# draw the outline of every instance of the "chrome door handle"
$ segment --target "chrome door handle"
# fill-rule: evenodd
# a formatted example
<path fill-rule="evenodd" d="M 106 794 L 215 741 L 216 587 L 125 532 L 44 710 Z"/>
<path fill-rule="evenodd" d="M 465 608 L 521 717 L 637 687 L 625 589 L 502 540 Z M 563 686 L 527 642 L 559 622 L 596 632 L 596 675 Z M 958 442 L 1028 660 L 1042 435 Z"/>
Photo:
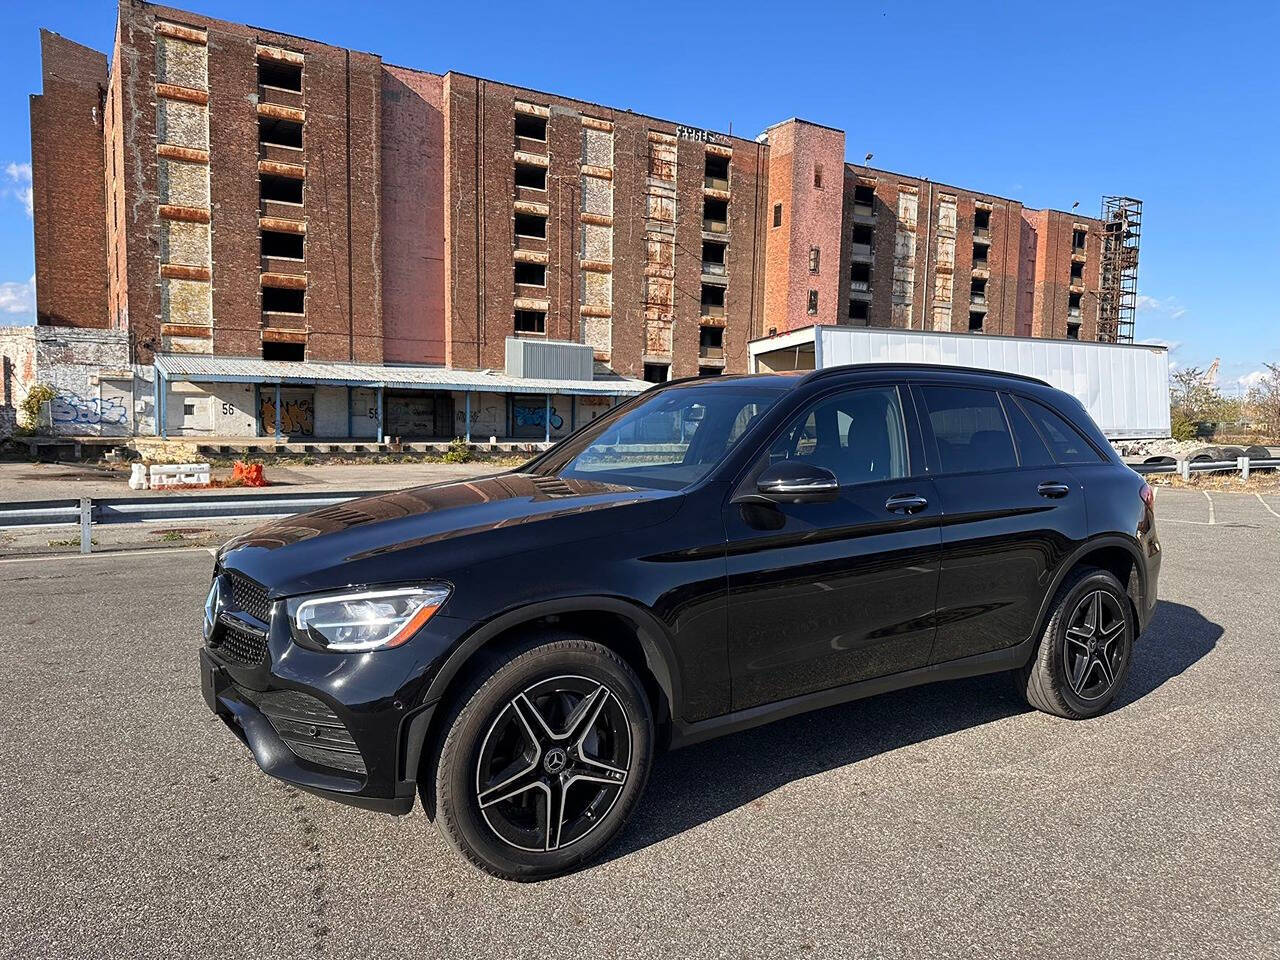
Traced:
<path fill-rule="evenodd" d="M 929 505 L 926 498 L 916 495 L 897 495 L 889 498 L 885 503 L 885 507 L 889 512 L 910 514 L 914 514 L 924 509 Z"/>
<path fill-rule="evenodd" d="M 1063 498 L 1069 494 L 1070 488 L 1067 484 L 1059 482 L 1043 482 L 1037 488 L 1037 493 L 1041 496 L 1046 498 L 1055 499 Z"/>

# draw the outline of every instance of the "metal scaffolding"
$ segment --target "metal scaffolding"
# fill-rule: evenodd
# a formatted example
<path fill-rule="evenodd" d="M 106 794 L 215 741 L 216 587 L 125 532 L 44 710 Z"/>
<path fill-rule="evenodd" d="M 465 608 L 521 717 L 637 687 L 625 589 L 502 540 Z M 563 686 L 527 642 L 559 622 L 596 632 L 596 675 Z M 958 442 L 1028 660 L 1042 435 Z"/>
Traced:
<path fill-rule="evenodd" d="M 1101 248 L 1098 326 L 1098 341 L 1124 343 L 1133 343 L 1137 293 L 1137 277 L 1142 209 L 1142 200 L 1119 196 L 1104 196 L 1102 203 L 1102 243 Z"/>

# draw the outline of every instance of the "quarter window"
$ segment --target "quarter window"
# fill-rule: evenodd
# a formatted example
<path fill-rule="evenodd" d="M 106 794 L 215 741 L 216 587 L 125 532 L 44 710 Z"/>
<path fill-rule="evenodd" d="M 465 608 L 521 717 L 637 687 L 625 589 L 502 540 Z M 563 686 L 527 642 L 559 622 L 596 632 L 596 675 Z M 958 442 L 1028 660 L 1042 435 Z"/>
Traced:
<path fill-rule="evenodd" d="M 1016 402 L 1008 394 L 1002 395 L 1005 401 L 1005 408 L 1017 445 L 1020 463 L 1024 467 L 1032 467 L 1053 466 L 1056 461 L 1036 429 Z"/>
<path fill-rule="evenodd" d="M 941 386 L 925 386 L 919 389 L 925 402 L 936 443 L 941 473 L 957 473 L 998 470 L 1016 467 L 1017 461 L 1007 423 L 995 392 L 990 390 Z"/>
<path fill-rule="evenodd" d="M 820 466 L 832 471 L 843 486 L 900 478 L 909 475 L 909 461 L 904 419 L 897 389 L 892 387 L 849 390 L 817 402 L 792 423 L 770 450 L 769 461 L 795 460 Z"/>
<path fill-rule="evenodd" d="M 1025 397 L 1019 397 L 1018 402 L 1036 426 L 1059 464 L 1102 463 L 1102 459 L 1076 428 L 1055 412 L 1043 404 Z"/>

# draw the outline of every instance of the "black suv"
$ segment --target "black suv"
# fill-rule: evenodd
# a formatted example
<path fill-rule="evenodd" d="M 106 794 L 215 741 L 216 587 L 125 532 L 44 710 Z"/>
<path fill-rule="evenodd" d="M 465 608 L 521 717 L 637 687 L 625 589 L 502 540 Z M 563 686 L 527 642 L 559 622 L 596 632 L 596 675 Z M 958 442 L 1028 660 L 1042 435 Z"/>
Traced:
<path fill-rule="evenodd" d="M 394 813 L 410 812 L 417 793 L 449 843 L 481 869 L 527 881 L 566 872 L 599 853 L 626 822 L 642 792 L 655 753 L 811 709 L 936 680 L 1007 670 L 1029 704 L 1060 717 L 1087 718 L 1105 710 L 1127 678 L 1135 640 L 1154 610 L 1160 556 L 1150 488 L 1118 458 L 1077 400 L 1034 379 L 952 367 L 869 365 L 813 372 L 679 381 L 653 389 L 610 411 L 516 471 L 376 496 L 268 524 L 221 549 L 206 607 L 202 683 L 207 704 L 245 742 L 263 771 L 324 796 Z"/>

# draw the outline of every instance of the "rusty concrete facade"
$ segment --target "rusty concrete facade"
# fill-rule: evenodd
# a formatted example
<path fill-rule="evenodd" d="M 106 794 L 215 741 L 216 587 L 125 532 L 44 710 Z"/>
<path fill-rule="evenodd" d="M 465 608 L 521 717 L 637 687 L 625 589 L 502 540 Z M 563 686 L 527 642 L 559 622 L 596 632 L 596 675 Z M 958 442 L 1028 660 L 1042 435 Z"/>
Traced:
<path fill-rule="evenodd" d="M 749 339 L 816 322 L 1089 339 L 1096 332 L 1097 221 L 903 175 L 845 164 L 844 132 L 792 119 L 749 140 L 454 72 L 438 74 L 383 63 L 378 56 L 133 0 L 121 0 L 111 58 L 44 33 L 44 93 L 31 99 L 39 322 L 123 331 L 135 363 L 148 363 L 155 352 L 501 369 L 508 336 L 589 343 L 598 361 L 623 376 L 659 379 L 746 370 Z"/>

